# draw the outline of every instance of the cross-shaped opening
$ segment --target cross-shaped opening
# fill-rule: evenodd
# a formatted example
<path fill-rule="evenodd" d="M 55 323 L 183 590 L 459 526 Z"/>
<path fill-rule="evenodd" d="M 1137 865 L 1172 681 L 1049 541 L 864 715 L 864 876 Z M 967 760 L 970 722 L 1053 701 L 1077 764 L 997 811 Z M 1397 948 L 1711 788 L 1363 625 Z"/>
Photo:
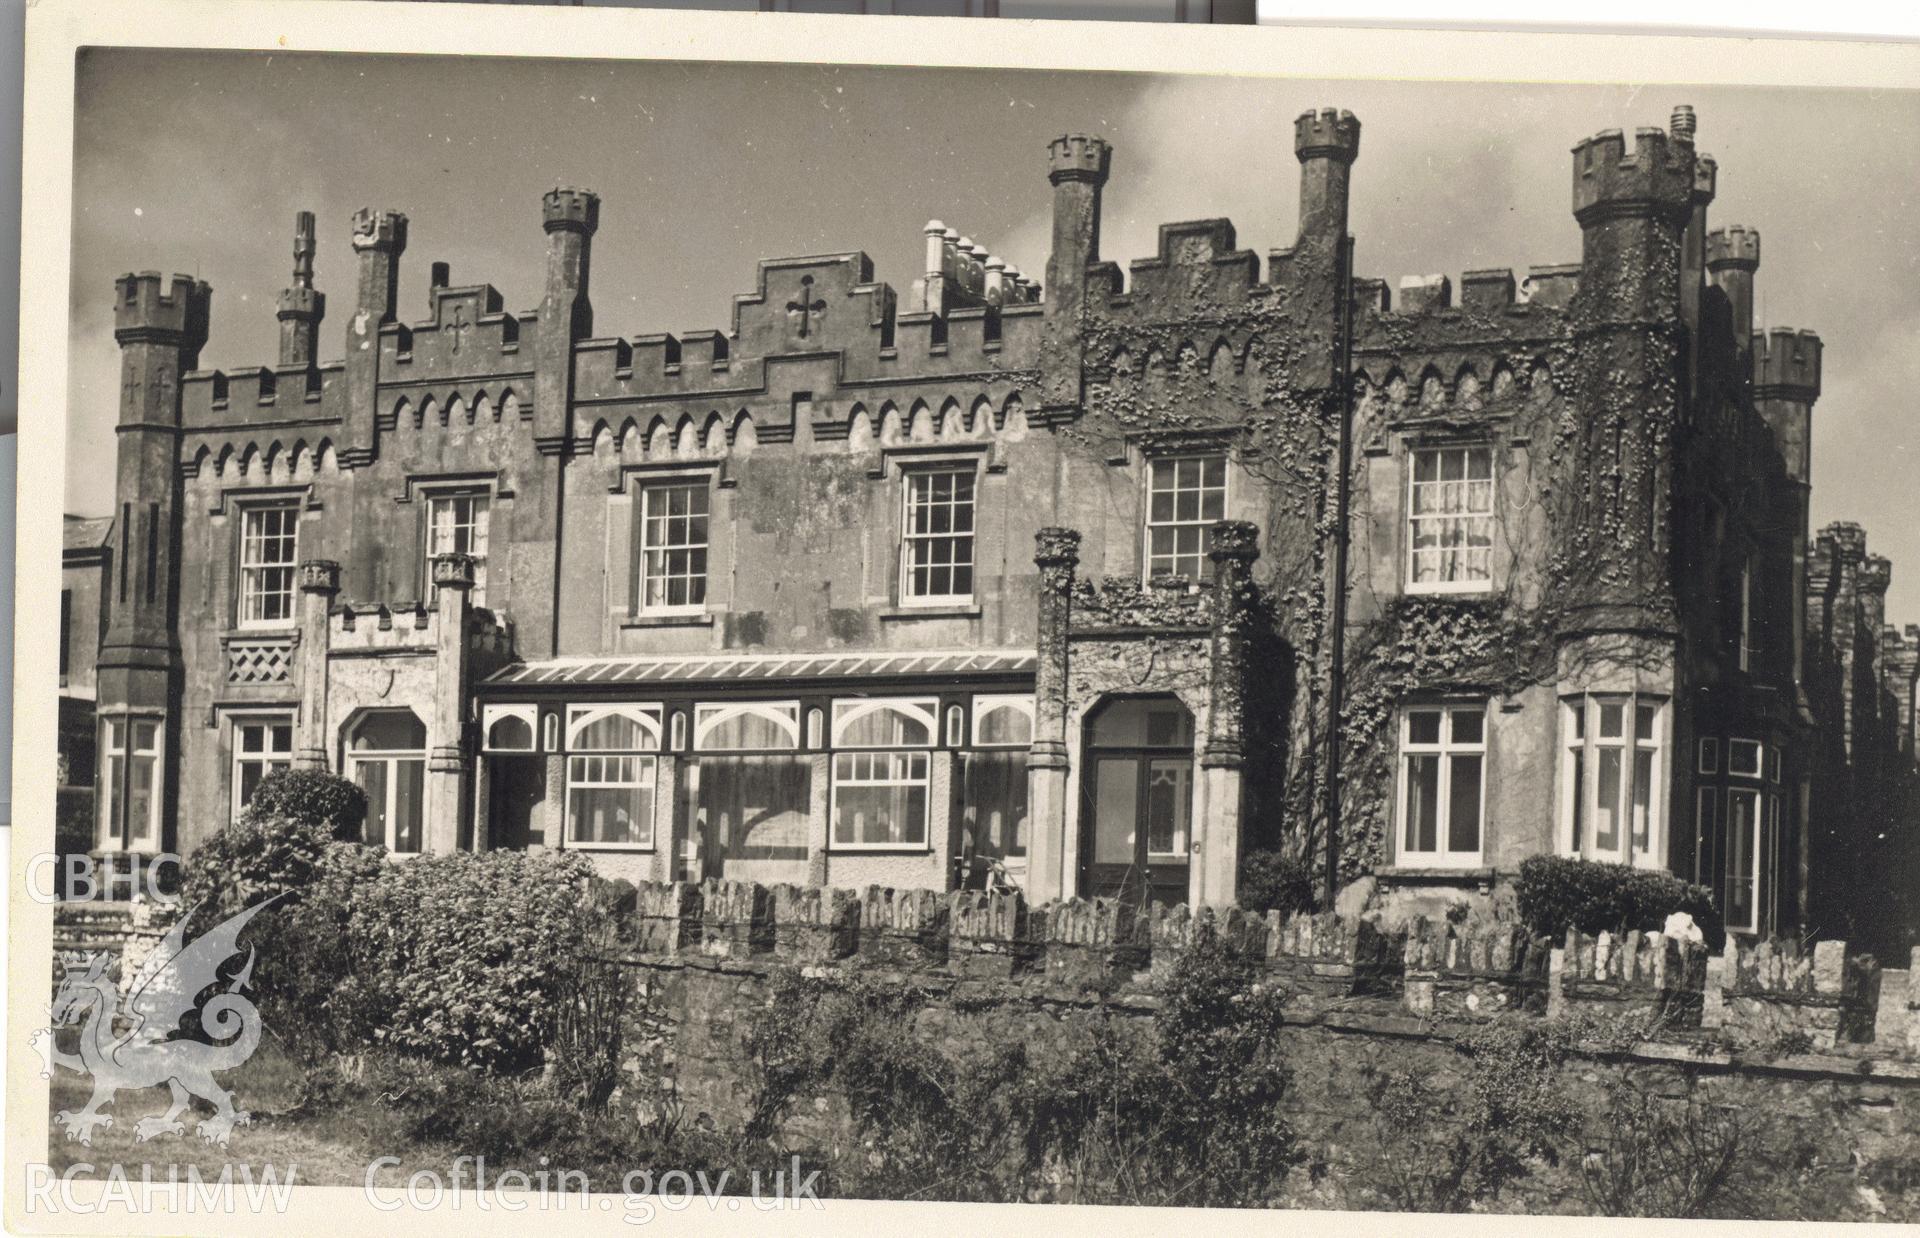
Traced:
<path fill-rule="evenodd" d="M 456 353 L 460 352 L 463 333 L 472 328 L 474 324 L 466 320 L 464 312 L 464 306 L 457 305 L 447 326 L 452 333 L 452 351 Z"/>
<path fill-rule="evenodd" d="M 799 336 L 806 339 L 809 335 L 811 318 L 816 315 L 823 315 L 827 306 L 824 299 L 813 299 L 813 276 L 807 275 L 801 278 L 799 300 L 787 302 L 786 309 L 790 316 L 797 316 L 799 323 Z"/>

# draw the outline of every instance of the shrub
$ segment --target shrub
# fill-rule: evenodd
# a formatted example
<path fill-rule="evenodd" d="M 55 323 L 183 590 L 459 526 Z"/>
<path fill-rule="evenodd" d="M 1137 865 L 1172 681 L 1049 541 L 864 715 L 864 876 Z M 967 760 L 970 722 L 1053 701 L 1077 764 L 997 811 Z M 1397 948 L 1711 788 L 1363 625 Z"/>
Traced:
<path fill-rule="evenodd" d="M 382 876 L 389 864 L 382 849 L 350 843 L 327 844 L 315 865 L 311 882 L 290 901 L 257 920 L 255 990 L 265 1026 L 296 1054 L 311 1061 L 330 1053 L 352 1050 L 365 1042 L 370 1021 L 360 1006 L 361 990 L 354 982 L 356 962 L 350 930 L 351 909 L 359 894 Z"/>
<path fill-rule="evenodd" d="M 584 951 L 594 914 L 584 894 L 592 865 L 578 854 L 502 852 L 429 854 L 389 866 L 379 879 L 360 888 L 351 908 L 349 930 L 356 958 L 354 999 L 371 1022 L 373 1039 L 404 1051 L 446 1063 L 492 1071 L 518 1071 L 538 1064 L 553 1029 L 554 1013 Z"/>
<path fill-rule="evenodd" d="M 1310 861 L 1273 851 L 1255 851 L 1241 857 L 1237 903 L 1246 910 L 1257 914 L 1276 909 L 1284 915 L 1311 910 L 1315 902 L 1316 870 Z"/>
<path fill-rule="evenodd" d="M 1670 914 L 1682 911 L 1694 917 L 1709 947 L 1717 951 L 1724 943 L 1724 927 L 1707 888 L 1690 884 L 1665 871 L 1556 856 L 1534 856 L 1522 862 L 1515 888 L 1519 915 L 1530 930 L 1559 942 L 1571 926 L 1584 933 L 1661 930 Z"/>
<path fill-rule="evenodd" d="M 283 894 L 297 893 L 309 887 L 332 840 L 324 829 L 291 818 L 271 817 L 242 821 L 217 832 L 198 847 L 186 862 L 181 891 L 182 902 L 195 916 L 189 932 L 196 933 L 252 905 Z"/>
<path fill-rule="evenodd" d="M 1173 1205 L 1268 1206 L 1280 1198 L 1288 1171 L 1303 1160 L 1283 1106 L 1292 1076 L 1277 1047 L 1283 995 L 1250 985 L 1246 970 L 1216 940 L 1206 939 L 1181 959 L 1152 1026 L 1124 1017 L 1103 1018 L 1090 1028 L 1051 1023 L 1045 1036 L 1013 1035 L 984 1011 L 966 1010 L 932 1036 L 915 1033 L 924 992 L 866 977 L 843 983 L 817 976 L 777 975 L 746 1036 L 750 1117 L 744 1133 L 749 1141 L 774 1141 L 802 1098 L 837 1094 L 854 1126 L 853 1154 L 828 1169 L 836 1193 L 868 1197 Z"/>
<path fill-rule="evenodd" d="M 634 904 L 635 888 L 625 880 L 593 880 L 587 892 L 590 922 L 590 934 L 560 987 L 550 1054 L 556 1087 L 592 1112 L 602 1112 L 619 1083 L 627 1019 L 632 1006 L 634 983 L 620 964 L 608 957 L 620 947 Z"/>
<path fill-rule="evenodd" d="M 1555 1163 L 1566 1140 L 1577 1132 L 1582 1115 L 1566 1079 L 1567 1061 L 1583 1043 L 1613 1052 L 1640 1038 L 1645 1029 L 1633 1022 L 1588 1015 L 1551 1019 L 1507 1015 L 1472 1026 L 1456 1043 L 1469 1060 L 1463 1087 L 1438 1088 L 1428 1079 L 1402 1070 L 1374 1071 L 1368 1095 L 1368 1138 L 1354 1141 L 1354 1184 L 1361 1206 L 1425 1212 L 1463 1212 L 1484 1208 L 1533 1172 L 1538 1162 Z"/>
<path fill-rule="evenodd" d="M 1691 1091 L 1680 1101 L 1662 1099 L 1625 1078 L 1615 1078 L 1607 1088 L 1607 1108 L 1600 1125 L 1600 1147 L 1588 1151 L 1581 1165 L 1581 1186 L 1594 1212 L 1604 1216 L 1686 1218 L 1709 1217 L 1735 1184 L 1743 1147 L 1743 1115 L 1730 1107 L 1711 1105 Z"/>
<path fill-rule="evenodd" d="M 1040 1067 L 1028 1088 L 1031 1107 L 1027 1142 L 1029 1168 L 1071 1190 L 1073 1202 L 1200 1206 L 1270 1206 L 1280 1196 L 1287 1173 L 1304 1159 L 1283 1106 L 1292 1076 L 1278 1048 L 1284 994 L 1250 985 L 1245 971 L 1215 938 L 1206 938 L 1180 960 L 1146 1043 L 1107 1023 Z"/>
<path fill-rule="evenodd" d="M 243 824 L 282 820 L 321 829 L 340 841 L 359 841 L 368 803 L 362 789 L 352 781 L 321 770 L 289 768 L 268 773 L 256 787 L 242 819 Z"/>

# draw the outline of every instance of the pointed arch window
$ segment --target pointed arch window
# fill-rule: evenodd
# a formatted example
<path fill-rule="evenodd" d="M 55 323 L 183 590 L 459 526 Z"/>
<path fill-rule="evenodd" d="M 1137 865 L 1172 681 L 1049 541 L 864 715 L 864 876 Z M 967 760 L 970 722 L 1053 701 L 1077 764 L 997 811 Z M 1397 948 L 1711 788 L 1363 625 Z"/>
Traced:
<path fill-rule="evenodd" d="M 567 839 L 575 845 L 609 849 L 645 850 L 653 848 L 657 753 L 661 748 L 663 709 L 659 704 L 624 704 L 603 706 L 570 706 L 568 712 Z"/>

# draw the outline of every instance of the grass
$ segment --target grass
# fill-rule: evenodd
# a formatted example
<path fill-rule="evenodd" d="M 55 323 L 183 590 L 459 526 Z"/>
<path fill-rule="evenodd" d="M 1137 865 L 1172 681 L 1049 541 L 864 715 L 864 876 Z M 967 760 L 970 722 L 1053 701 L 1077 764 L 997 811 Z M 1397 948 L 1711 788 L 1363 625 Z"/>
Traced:
<path fill-rule="evenodd" d="M 90 1147 L 69 1139 L 52 1118 L 57 1111 L 82 1109 L 92 1095 L 89 1078 L 58 1068 L 51 1083 L 48 1116 L 48 1163 L 57 1175 L 75 1164 L 122 1165 L 132 1177 L 144 1165 L 154 1181 L 186 1180 L 191 1166 L 203 1181 L 215 1181 L 227 1169 L 235 1182 L 243 1181 L 243 1166 L 257 1183 L 270 1165 L 280 1182 L 291 1172 L 297 1185 L 364 1186 L 370 1165 L 379 1157 L 400 1156 L 402 1164 L 381 1166 L 373 1183 L 383 1188 L 400 1188 L 415 1169 L 433 1167 L 444 1173 L 453 1156 L 432 1157 L 430 1148 L 384 1146 L 355 1106 L 309 1106 L 307 1069 L 269 1038 L 246 1064 L 220 1078 L 233 1094 L 236 1108 L 248 1111 L 252 1121 L 233 1130 L 226 1148 L 205 1141 L 195 1131 L 196 1122 L 214 1112 L 209 1104 L 196 1100 L 191 1111 L 181 1116 L 185 1135 L 163 1135 L 143 1143 L 133 1137 L 138 1119 L 166 1111 L 170 1093 L 163 1087 L 119 1094 L 103 1108 L 114 1121 L 94 1131 Z"/>

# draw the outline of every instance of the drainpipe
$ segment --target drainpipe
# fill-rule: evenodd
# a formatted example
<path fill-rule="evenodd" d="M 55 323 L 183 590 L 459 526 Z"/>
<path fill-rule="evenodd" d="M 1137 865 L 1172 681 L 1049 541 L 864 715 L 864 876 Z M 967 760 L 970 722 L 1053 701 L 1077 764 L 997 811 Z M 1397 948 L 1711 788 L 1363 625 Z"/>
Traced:
<path fill-rule="evenodd" d="M 1337 362 L 1334 379 L 1338 389 L 1339 418 L 1336 449 L 1335 511 L 1330 612 L 1331 637 L 1323 785 L 1326 844 L 1324 875 L 1325 908 L 1330 909 L 1337 893 L 1341 823 L 1341 708 L 1344 696 L 1344 665 L 1347 592 L 1352 420 L 1353 238 L 1342 237 L 1337 284 L 1338 293 Z"/>

